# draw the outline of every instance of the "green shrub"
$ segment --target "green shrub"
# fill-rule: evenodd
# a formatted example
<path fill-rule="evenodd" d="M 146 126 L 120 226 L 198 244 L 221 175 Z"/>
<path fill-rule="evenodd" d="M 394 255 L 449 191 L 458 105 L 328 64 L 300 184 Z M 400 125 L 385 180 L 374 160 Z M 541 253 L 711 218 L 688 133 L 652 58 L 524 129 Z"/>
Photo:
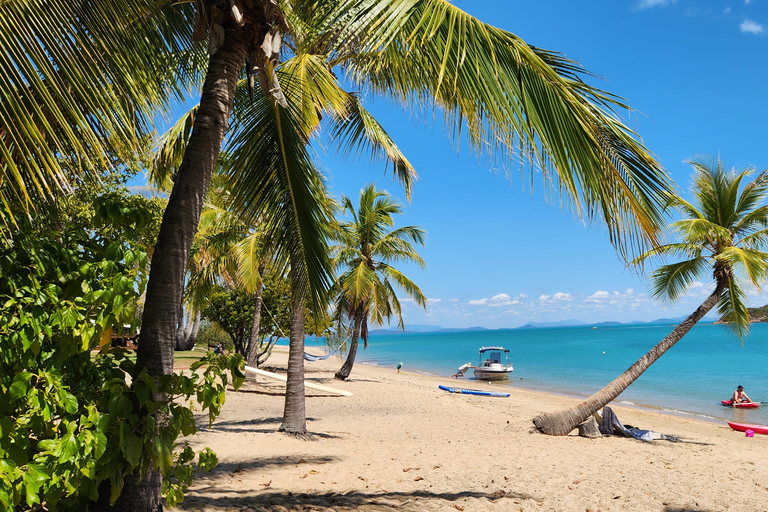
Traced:
<path fill-rule="evenodd" d="M 197 454 L 185 443 L 177 443 L 179 437 L 193 434 L 197 430 L 191 408 L 185 405 L 191 397 L 197 400 L 212 422 L 221 409 L 229 370 L 236 387 L 242 382 L 242 357 L 217 357 L 212 354 L 193 365 L 193 370 L 205 366 L 205 371 L 184 375 L 173 374 L 156 381 L 144 372 L 138 374 L 125 350 L 109 350 L 111 328 L 135 322 L 135 304 L 145 285 L 146 254 L 139 246 L 129 244 L 142 217 L 118 204 L 98 209 L 116 227 L 122 226 L 123 236 L 107 241 L 82 228 L 68 228 L 62 232 L 34 233 L 29 224 L 11 239 L 0 240 L 0 364 L 0 510 L 42 509 L 51 510 L 83 510 L 87 501 L 98 499 L 99 484 L 109 480 L 112 501 L 119 496 L 125 476 L 137 472 L 143 476 L 150 467 L 159 468 L 164 477 L 163 492 L 170 507 L 183 499 L 183 491 L 192 479 L 192 460 L 197 456 L 199 469 L 205 470 L 217 464 L 215 454 L 206 449 Z"/>

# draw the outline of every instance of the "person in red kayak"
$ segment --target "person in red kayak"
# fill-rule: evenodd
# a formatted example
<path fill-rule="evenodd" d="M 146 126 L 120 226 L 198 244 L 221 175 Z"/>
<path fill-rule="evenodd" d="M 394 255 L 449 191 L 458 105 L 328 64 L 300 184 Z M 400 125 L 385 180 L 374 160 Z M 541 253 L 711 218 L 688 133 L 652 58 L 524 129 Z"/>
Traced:
<path fill-rule="evenodd" d="M 732 404 L 745 403 L 752 403 L 752 401 L 746 394 L 743 390 L 743 386 L 739 385 L 733 395 Z"/>

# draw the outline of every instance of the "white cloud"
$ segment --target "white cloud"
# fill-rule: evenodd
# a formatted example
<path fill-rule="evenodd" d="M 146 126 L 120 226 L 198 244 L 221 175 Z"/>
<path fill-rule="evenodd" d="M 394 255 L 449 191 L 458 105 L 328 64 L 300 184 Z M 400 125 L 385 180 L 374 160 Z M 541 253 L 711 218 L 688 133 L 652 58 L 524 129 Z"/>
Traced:
<path fill-rule="evenodd" d="M 740 30 L 745 33 L 751 33 L 757 35 L 763 34 L 765 31 L 763 25 L 751 20 L 744 20 L 740 25 Z"/>
<path fill-rule="evenodd" d="M 749 5 L 751 2 L 752 4 L 751 0 L 745 0 L 745 5 Z"/>
<path fill-rule="evenodd" d="M 600 290 L 587 297 L 588 298 L 584 301 L 587 302 L 597 302 L 601 299 L 604 299 L 609 297 L 609 292 L 607 291 Z"/>
<path fill-rule="evenodd" d="M 500 293 L 490 298 L 486 298 L 471 300 L 469 302 L 470 305 L 481 306 L 488 306 L 492 307 L 507 306 L 515 304 L 520 302 L 512 301 L 509 295 L 504 293 Z"/>
<path fill-rule="evenodd" d="M 650 8 L 658 6 L 666 6 L 671 3 L 675 3 L 676 0 L 641 0 L 638 5 L 638 9 L 643 9 Z"/>
<path fill-rule="evenodd" d="M 731 7 L 728 7 L 724 9 L 723 14 L 725 15 L 730 13 L 731 11 Z"/>
<path fill-rule="evenodd" d="M 545 302 L 552 304 L 558 302 L 569 302 L 574 300 L 574 297 L 569 293 L 561 292 L 557 292 L 551 295 L 544 294 L 539 297 L 539 301 L 543 303 Z"/>
<path fill-rule="evenodd" d="M 441 302 L 442 299 L 438 298 L 428 298 L 427 300 L 427 304 L 430 305 L 436 304 L 440 302 Z"/>

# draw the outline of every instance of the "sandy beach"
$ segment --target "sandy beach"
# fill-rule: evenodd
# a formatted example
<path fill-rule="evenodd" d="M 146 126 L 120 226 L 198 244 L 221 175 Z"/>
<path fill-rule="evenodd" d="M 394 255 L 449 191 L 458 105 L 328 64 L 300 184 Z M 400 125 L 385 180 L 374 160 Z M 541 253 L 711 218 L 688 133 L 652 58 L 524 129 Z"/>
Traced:
<path fill-rule="evenodd" d="M 301 440 L 276 432 L 282 421 L 285 385 L 275 380 L 251 377 L 239 392 L 229 391 L 221 416 L 210 430 L 204 422 L 192 441 L 194 447 L 211 446 L 221 461 L 215 471 L 197 477 L 180 509 L 191 511 L 346 511 L 350 510 L 469 511 L 761 511 L 768 510 L 768 436 L 747 437 L 729 426 L 612 405 L 621 422 L 679 438 L 682 442 L 659 440 L 650 443 L 614 436 L 590 440 L 576 436 L 552 437 L 533 432 L 531 419 L 541 412 L 558 410 L 574 403 L 571 398 L 511 388 L 509 399 L 452 394 L 438 389 L 438 384 L 457 385 L 455 380 L 356 364 L 348 383 L 332 379 L 342 360 L 335 358 L 306 364 L 306 381 L 354 392 L 352 397 L 338 397 L 307 389 L 307 419 L 313 440 Z M 284 372 L 287 361 L 286 353 L 275 353 L 265 366 Z M 483 382 L 459 380 L 459 386 L 477 389 L 500 390 Z"/>

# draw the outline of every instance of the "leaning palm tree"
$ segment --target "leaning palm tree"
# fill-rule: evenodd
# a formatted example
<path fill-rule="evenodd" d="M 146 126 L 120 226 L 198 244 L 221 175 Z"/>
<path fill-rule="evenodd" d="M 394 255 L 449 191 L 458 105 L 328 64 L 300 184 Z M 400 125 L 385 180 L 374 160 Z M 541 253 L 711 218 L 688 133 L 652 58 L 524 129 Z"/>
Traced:
<path fill-rule="evenodd" d="M 377 191 L 371 183 L 361 190 L 358 209 L 356 210 L 350 198 L 344 196 L 342 200 L 343 209 L 352 216 L 352 221 L 341 223 L 339 235 L 340 244 L 337 248 L 336 266 L 346 269 L 337 280 L 340 308 L 346 312 L 353 326 L 347 358 L 335 377 L 341 380 L 348 379 L 354 364 L 359 338 L 363 339 L 365 349 L 368 344 L 368 321 L 380 325 L 394 315 L 398 317 L 398 327 L 404 329 L 400 303 L 393 286 L 400 288 L 418 304 L 426 309 L 426 298 L 417 285 L 390 264 L 394 262 L 414 262 L 424 269 L 425 262 L 416 252 L 411 242 L 424 245 L 425 233 L 420 227 L 409 226 L 393 229 L 394 224 L 393 215 L 403 213 L 401 205 L 384 191 Z"/>
<path fill-rule="evenodd" d="M 534 423 L 541 432 L 553 435 L 566 435 L 595 412 L 618 396 L 660 357 L 676 343 L 703 317 L 716 305 L 723 321 L 743 340 L 749 329 L 749 317 L 744 301 L 745 297 L 744 286 L 749 285 L 760 288 L 768 274 L 768 207 L 764 204 L 768 196 L 768 169 L 742 187 L 743 182 L 751 173 L 751 169 L 739 171 L 727 169 L 719 159 L 706 160 L 701 158 L 689 161 L 695 171 L 693 190 L 694 202 L 690 203 L 677 196 L 671 197 L 670 205 L 685 217 L 671 225 L 680 241 L 660 246 L 644 253 L 633 262 L 639 264 L 651 257 L 660 256 L 684 257 L 682 261 L 662 266 L 651 275 L 652 291 L 656 297 L 672 302 L 680 298 L 693 283 L 712 275 L 714 290 L 701 305 L 666 337 L 614 381 L 575 407 L 556 413 L 548 413 L 534 418 Z"/>

